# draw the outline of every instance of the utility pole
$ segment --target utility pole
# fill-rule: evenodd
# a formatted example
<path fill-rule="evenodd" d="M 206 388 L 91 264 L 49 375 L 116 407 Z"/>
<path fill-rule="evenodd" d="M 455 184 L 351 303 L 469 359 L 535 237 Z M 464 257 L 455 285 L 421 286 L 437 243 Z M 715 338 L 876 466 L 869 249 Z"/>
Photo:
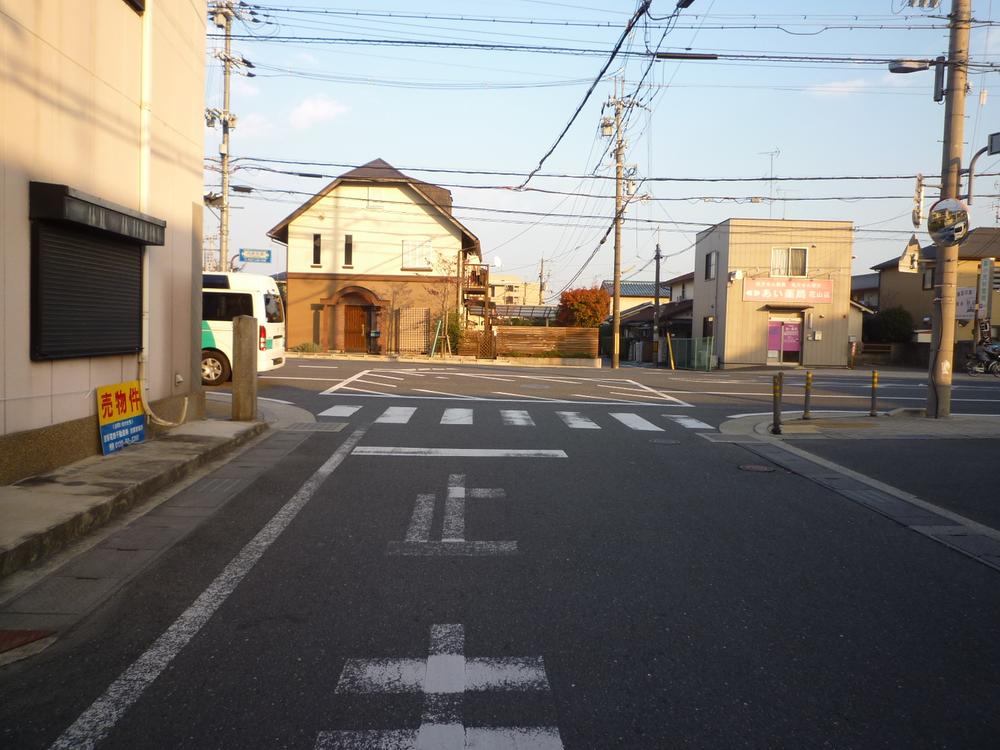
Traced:
<path fill-rule="evenodd" d="M 541 305 L 543 304 L 544 289 L 545 284 L 544 277 L 544 256 L 540 260 L 539 275 L 538 277 L 539 281 L 539 285 L 538 304 Z"/>
<path fill-rule="evenodd" d="M 622 130 L 622 114 L 624 103 L 617 90 L 617 78 L 615 82 L 616 91 L 611 103 L 614 107 L 615 153 L 616 171 L 615 194 L 613 290 L 612 315 L 612 369 L 619 369 L 620 347 L 620 314 L 621 292 L 621 250 L 623 205 L 624 141 Z M 621 87 L 624 89 L 624 80 Z"/>
<path fill-rule="evenodd" d="M 660 303 L 660 272 L 661 250 L 658 240 L 655 247 L 655 271 L 654 294 L 654 308 L 652 337 L 654 342 L 656 342 L 656 351 L 654 363 L 654 367 L 658 365 L 660 360 L 659 335 Z"/>
<path fill-rule="evenodd" d="M 953 0 L 950 18 L 950 39 L 947 63 L 947 81 L 940 198 L 959 199 L 961 191 L 960 180 L 964 133 L 964 124 L 971 18 L 971 0 Z M 926 413 L 930 418 L 944 418 L 950 416 L 955 330 L 957 268 L 958 264 L 958 244 L 937 248 L 937 261 L 935 265 L 935 292 L 932 315 L 932 340 L 930 349 L 929 386 Z"/>
<path fill-rule="evenodd" d="M 226 262 L 228 257 L 230 206 L 229 202 L 230 182 L 229 148 L 230 142 L 230 98 L 232 57 L 231 52 L 231 32 L 233 11 L 229 0 L 222 0 L 215 7 L 214 21 L 217 27 L 223 28 L 225 36 L 223 61 L 223 108 L 221 113 L 222 141 L 219 151 L 221 159 L 221 189 L 219 263 L 219 271 L 229 271 Z"/>

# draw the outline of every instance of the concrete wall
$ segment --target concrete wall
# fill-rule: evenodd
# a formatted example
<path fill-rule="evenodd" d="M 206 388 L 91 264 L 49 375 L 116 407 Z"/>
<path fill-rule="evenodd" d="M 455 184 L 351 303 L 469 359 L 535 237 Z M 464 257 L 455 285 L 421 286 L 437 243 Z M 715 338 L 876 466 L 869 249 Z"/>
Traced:
<path fill-rule="evenodd" d="M 29 359 L 30 256 L 28 189 L 30 180 L 64 184 L 167 221 L 165 246 L 148 248 L 148 400 L 171 405 L 193 392 L 201 399 L 194 340 L 198 325 L 193 295 L 200 282 L 203 109 L 206 2 L 147 0 L 145 15 L 138 14 L 122 0 L 5 0 L 0 6 L 0 108 L 3 132 L 0 148 L 0 436 L 79 423 L 82 431 L 96 430 L 95 387 L 137 378 L 138 367 L 136 355 L 33 362 Z M 72 449 L 67 460 L 81 457 L 79 449 Z M 59 440 L 54 449 L 74 441 Z"/>
<path fill-rule="evenodd" d="M 767 363 L 767 328 L 769 315 L 768 302 L 743 300 L 743 293 L 747 278 L 770 278 L 772 247 L 807 247 L 807 278 L 832 281 L 832 303 L 808 302 L 810 308 L 802 310 L 803 324 L 802 365 L 846 365 L 849 332 L 850 268 L 852 249 L 852 223 L 844 222 L 731 219 L 699 234 L 696 247 L 694 335 L 700 335 L 703 316 L 716 314 L 716 352 L 722 365 L 761 365 Z M 704 280 L 705 255 L 714 250 L 719 251 L 719 270 L 715 281 Z M 731 271 L 741 278 L 730 279 Z M 816 332 L 821 340 L 812 340 Z"/>

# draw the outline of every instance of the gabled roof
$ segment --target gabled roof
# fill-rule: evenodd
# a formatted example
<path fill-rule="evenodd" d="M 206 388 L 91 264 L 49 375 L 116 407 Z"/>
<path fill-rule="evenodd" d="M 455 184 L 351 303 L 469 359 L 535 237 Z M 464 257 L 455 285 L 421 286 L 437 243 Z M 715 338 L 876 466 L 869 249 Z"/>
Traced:
<path fill-rule="evenodd" d="M 688 273 L 677 276 L 666 281 L 662 283 L 668 286 L 694 280 L 694 271 Z"/>
<path fill-rule="evenodd" d="M 379 158 L 346 172 L 338 177 L 267 232 L 268 237 L 287 245 L 288 237 L 288 225 L 343 183 L 369 183 L 407 185 L 417 193 L 423 200 L 422 204 L 439 212 L 443 218 L 461 231 L 463 250 L 471 250 L 480 251 L 479 239 L 451 214 L 452 206 L 451 193 L 446 189 L 409 177 Z"/>
<path fill-rule="evenodd" d="M 977 260 L 1000 257 L 1000 228 L 988 227 L 981 227 L 971 230 L 967 238 L 959 247 L 959 260 Z M 937 260 L 937 247 L 933 244 L 921 246 L 920 255 L 920 260 Z M 879 271 L 895 267 L 898 263 L 899 258 L 895 257 L 871 267 L 872 270 Z"/>
<path fill-rule="evenodd" d="M 622 296 L 633 297 L 655 297 L 655 281 L 622 281 L 620 284 Z M 613 293 L 613 280 L 603 280 L 601 287 L 607 291 L 609 295 Z M 669 284 L 665 282 L 660 282 L 660 291 L 661 295 L 669 294 L 670 290 Z"/>
<path fill-rule="evenodd" d="M 860 274 L 852 275 L 851 280 L 851 291 L 857 291 L 871 289 L 878 289 L 879 285 L 879 273 L 869 273 L 867 274 Z"/>

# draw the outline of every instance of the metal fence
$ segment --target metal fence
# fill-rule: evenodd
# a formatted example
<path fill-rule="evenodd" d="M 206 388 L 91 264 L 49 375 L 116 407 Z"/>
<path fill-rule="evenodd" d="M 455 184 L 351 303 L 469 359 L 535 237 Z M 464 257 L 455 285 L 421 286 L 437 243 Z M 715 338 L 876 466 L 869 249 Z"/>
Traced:
<path fill-rule="evenodd" d="M 430 308 L 402 308 L 396 310 L 395 331 L 395 351 L 402 354 L 427 354 L 430 348 L 431 326 Z"/>
<path fill-rule="evenodd" d="M 711 371 L 714 348 L 714 337 L 700 337 L 698 338 L 672 338 L 673 355 L 675 366 L 679 369 L 706 371 Z"/>

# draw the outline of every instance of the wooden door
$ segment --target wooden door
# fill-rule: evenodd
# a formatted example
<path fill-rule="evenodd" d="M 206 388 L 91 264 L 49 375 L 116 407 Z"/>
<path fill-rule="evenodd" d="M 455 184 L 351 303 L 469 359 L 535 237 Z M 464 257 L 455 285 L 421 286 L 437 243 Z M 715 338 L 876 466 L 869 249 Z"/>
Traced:
<path fill-rule="evenodd" d="M 367 352 L 366 334 L 367 312 L 365 306 L 355 305 L 345 305 L 345 352 Z"/>

